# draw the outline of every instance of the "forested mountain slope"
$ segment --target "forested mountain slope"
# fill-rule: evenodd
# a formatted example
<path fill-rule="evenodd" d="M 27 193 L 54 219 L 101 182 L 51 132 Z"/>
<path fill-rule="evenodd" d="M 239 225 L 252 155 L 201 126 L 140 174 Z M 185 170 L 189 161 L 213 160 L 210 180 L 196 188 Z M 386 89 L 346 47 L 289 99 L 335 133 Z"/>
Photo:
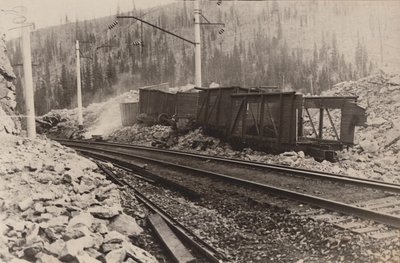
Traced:
<path fill-rule="evenodd" d="M 225 27 L 215 26 L 202 26 L 202 39 L 203 86 L 207 86 L 212 82 L 228 85 L 255 86 L 260 85 L 276 85 L 282 88 L 317 93 L 328 88 L 335 83 L 365 76 L 378 68 L 400 69 L 400 3 L 395 1 L 380 2 L 296 1 L 226 2 L 221 5 L 205 0 L 202 4 L 202 13 L 209 21 L 225 23 Z M 142 86 L 168 82 L 172 85 L 182 85 L 193 82 L 193 48 L 190 44 L 144 25 L 142 31 L 139 23 L 124 18 L 111 30 L 106 29 L 116 18 L 112 16 L 92 20 L 80 21 L 38 30 L 32 33 L 32 45 L 36 102 L 36 110 L 40 115 L 54 108 L 69 108 L 75 105 L 76 76 L 75 69 L 75 39 L 81 40 L 82 60 L 82 84 L 84 104 L 102 100 L 111 95 Z M 184 1 L 149 10 L 118 13 L 139 16 L 148 21 L 188 39 L 194 40 L 192 3 Z M 12 63 L 16 65 L 22 62 L 19 41 L 13 40 L 7 43 Z M 21 81 L 16 83 L 20 109 L 23 109 Z M 15 66 L 16 75 L 22 75 L 21 67 Z M 144 46 L 136 45 L 142 38 Z"/>

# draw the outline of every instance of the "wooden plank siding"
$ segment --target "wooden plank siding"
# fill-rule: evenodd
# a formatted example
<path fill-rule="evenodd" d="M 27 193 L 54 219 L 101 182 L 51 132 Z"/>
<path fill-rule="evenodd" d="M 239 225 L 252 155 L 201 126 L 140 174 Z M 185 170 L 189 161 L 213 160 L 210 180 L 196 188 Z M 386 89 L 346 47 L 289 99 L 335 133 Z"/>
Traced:
<path fill-rule="evenodd" d="M 240 94 L 234 94 L 232 97 L 232 110 L 233 114 L 231 117 L 232 125 L 228 137 L 237 136 L 254 139 L 255 138 L 264 139 L 268 138 L 268 140 L 286 144 L 296 142 L 297 119 L 295 110 L 301 107 L 302 95 L 297 95 L 293 92 L 285 93 Z"/>
<path fill-rule="evenodd" d="M 199 93 L 185 92 L 179 92 L 175 94 L 176 100 L 175 113 L 178 118 L 196 117 L 198 100 L 199 100 Z"/>
<path fill-rule="evenodd" d="M 137 116 L 138 112 L 138 103 L 136 102 L 132 102 L 130 103 L 120 103 L 120 107 L 121 117 L 122 126 L 126 127 L 127 126 L 132 126 L 136 121 Z"/>
<path fill-rule="evenodd" d="M 165 114 L 168 116 L 174 115 L 175 109 L 175 98 L 174 94 L 169 93 L 157 90 L 145 89 L 141 89 L 139 92 L 139 98 L 140 100 L 139 105 L 139 109 L 140 113 L 156 118 L 161 114 Z"/>
<path fill-rule="evenodd" d="M 247 92 L 247 89 L 242 88 L 238 87 L 218 87 L 216 88 L 202 88 L 199 95 L 199 99 L 197 117 L 197 122 L 204 127 L 209 131 L 213 133 L 214 132 L 222 136 L 227 136 L 230 131 L 231 127 L 232 109 L 232 101 L 231 94 L 239 91 L 242 92 Z"/>
<path fill-rule="evenodd" d="M 140 89 L 139 94 L 139 112 L 155 118 L 156 118 L 161 114 L 166 114 L 168 118 L 170 118 L 175 115 L 179 117 L 189 117 L 191 116 L 196 117 L 198 99 L 199 93 L 179 92 L 175 94 L 158 90 L 144 89 Z"/>

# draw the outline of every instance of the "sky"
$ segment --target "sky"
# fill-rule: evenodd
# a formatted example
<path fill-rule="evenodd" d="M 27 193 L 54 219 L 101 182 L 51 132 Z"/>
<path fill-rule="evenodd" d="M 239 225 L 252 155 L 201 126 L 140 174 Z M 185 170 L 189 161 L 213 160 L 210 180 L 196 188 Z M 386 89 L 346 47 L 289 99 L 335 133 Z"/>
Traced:
<path fill-rule="evenodd" d="M 0 9 L 5 10 L 10 10 L 17 6 L 23 6 L 27 7 L 27 21 L 35 23 L 36 28 L 40 28 L 64 23 L 67 15 L 69 20 L 73 22 L 77 18 L 78 20 L 91 19 L 97 17 L 115 15 L 118 5 L 121 11 L 129 11 L 133 9 L 133 5 L 135 5 L 137 9 L 143 9 L 170 3 L 179 0 L 0 0 Z M 18 36 L 18 30 L 8 30 L 19 25 L 13 23 L 14 15 L 7 11 L 5 12 L 0 12 L 0 31 L 6 32 L 6 38 L 10 38 Z"/>

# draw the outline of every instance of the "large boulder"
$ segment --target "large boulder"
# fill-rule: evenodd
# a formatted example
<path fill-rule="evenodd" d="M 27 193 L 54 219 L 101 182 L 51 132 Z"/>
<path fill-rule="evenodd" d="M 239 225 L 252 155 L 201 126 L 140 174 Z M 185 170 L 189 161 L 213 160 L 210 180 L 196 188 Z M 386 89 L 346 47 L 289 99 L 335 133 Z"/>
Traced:
<path fill-rule="evenodd" d="M 127 236 L 136 236 L 142 233 L 143 229 L 136 223 L 135 219 L 123 213 L 116 217 L 112 220 L 108 227 L 111 230 L 119 231 L 118 232 Z"/>

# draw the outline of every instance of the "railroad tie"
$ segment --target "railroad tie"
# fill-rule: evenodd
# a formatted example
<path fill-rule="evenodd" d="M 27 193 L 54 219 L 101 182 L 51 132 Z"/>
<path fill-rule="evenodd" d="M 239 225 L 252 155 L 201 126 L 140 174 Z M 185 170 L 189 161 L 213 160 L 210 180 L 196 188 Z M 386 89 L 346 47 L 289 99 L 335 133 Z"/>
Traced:
<path fill-rule="evenodd" d="M 159 214 L 154 213 L 148 216 L 149 221 L 152 227 L 161 241 L 165 246 L 170 253 L 176 263 L 187 263 L 196 262 L 196 260 L 189 251 L 182 243 L 167 224 L 161 217 Z"/>

